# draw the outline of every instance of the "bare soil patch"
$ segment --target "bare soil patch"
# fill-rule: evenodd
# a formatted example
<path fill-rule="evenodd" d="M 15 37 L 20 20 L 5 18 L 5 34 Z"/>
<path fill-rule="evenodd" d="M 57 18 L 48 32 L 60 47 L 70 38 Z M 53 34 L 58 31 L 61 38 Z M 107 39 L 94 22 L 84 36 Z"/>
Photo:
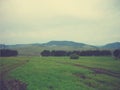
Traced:
<path fill-rule="evenodd" d="M 27 84 L 23 83 L 22 81 L 16 80 L 6 80 L 5 78 L 9 73 L 10 71 L 25 64 L 29 61 L 27 60 L 23 60 L 25 61 L 20 61 L 12 65 L 7 65 L 6 67 L 2 67 L 2 70 L 0 72 L 0 90 L 26 90 Z"/>
<path fill-rule="evenodd" d="M 18 80 L 7 80 L 9 81 L 5 80 L 1 80 L 0 83 L 0 90 L 26 90 L 27 86 L 27 84 L 22 82 Z"/>

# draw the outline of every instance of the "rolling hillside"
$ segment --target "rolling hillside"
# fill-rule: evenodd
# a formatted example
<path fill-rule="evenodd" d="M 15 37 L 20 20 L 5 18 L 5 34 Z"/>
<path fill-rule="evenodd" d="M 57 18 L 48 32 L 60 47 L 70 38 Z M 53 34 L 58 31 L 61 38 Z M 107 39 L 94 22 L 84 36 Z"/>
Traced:
<path fill-rule="evenodd" d="M 78 50 L 90 50 L 105 49 L 111 49 L 109 50 L 113 49 L 111 50 L 115 49 L 120 48 L 120 42 L 112 43 L 104 45 L 99 47 L 91 45 L 85 44 L 86 43 L 81 43 L 70 41 L 50 41 L 50 42 L 39 44 L 40 43 L 26 44 L 22 44 L 10 45 L 6 45 L 0 44 L 0 48 L 4 48 L 17 50 L 18 51 L 20 56 L 36 56 L 40 55 L 40 52 L 44 50 L 65 50 L 69 51 Z"/>
<path fill-rule="evenodd" d="M 116 42 L 114 43 L 110 43 L 103 46 L 101 47 L 104 48 L 111 49 L 115 49 L 120 48 L 120 42 Z"/>

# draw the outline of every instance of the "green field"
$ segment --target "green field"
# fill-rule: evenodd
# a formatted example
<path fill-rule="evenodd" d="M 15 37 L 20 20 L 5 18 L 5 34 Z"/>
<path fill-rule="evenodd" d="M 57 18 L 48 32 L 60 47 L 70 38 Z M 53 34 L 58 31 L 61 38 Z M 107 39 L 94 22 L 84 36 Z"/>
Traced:
<path fill-rule="evenodd" d="M 9 57 L 7 58 L 0 58 L 0 69 L 1 73 L 4 73 L 5 72 L 4 80 L 8 81 L 9 80 L 14 79 L 19 80 L 27 84 L 27 90 L 120 90 L 120 60 L 114 60 L 114 58 L 110 57 L 80 57 L 79 60 L 72 60 L 68 58 L 70 57 Z"/>

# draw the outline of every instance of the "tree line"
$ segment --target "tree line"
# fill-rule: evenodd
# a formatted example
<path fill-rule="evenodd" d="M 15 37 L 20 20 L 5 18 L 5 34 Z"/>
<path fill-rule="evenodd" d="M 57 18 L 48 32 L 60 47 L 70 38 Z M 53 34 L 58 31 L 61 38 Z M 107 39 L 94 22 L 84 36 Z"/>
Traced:
<path fill-rule="evenodd" d="M 112 52 L 108 50 L 94 50 L 80 51 L 72 51 L 58 50 L 51 50 L 53 51 L 48 50 L 44 50 L 39 54 L 42 56 L 69 56 L 73 55 L 74 56 L 78 55 L 79 56 L 112 56 L 113 55 L 116 59 L 120 59 L 120 49 L 117 49 Z M 14 50 L 6 49 L 0 49 L 0 57 L 3 57 L 16 56 L 18 55 L 18 51 Z"/>
<path fill-rule="evenodd" d="M 120 49 L 116 49 L 113 53 L 113 54 L 116 59 L 120 59 Z"/>
<path fill-rule="evenodd" d="M 80 51 L 70 51 L 58 50 L 54 50 L 52 51 L 48 50 L 44 50 L 40 53 L 42 57 L 43 56 L 70 56 L 72 54 L 76 54 L 80 56 L 111 56 L 112 55 L 111 51 L 107 50 L 94 50 Z"/>
<path fill-rule="evenodd" d="M 15 50 L 5 49 L 0 49 L 0 57 L 4 57 L 17 56 L 18 54 L 19 53 Z"/>

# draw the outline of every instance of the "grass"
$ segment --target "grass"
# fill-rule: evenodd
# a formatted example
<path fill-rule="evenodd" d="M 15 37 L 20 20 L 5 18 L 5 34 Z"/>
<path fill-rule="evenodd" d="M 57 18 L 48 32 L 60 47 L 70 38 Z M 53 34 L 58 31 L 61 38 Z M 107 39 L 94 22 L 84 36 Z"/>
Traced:
<path fill-rule="evenodd" d="M 75 66 L 75 64 L 79 64 L 85 66 L 95 68 L 101 68 L 109 70 L 115 72 L 119 74 L 120 72 L 120 61 L 115 60 L 111 57 L 80 57 L 80 59 L 78 60 L 72 60 L 68 58 L 70 57 L 13 57 L 9 58 L 0 58 L 0 63 L 2 62 L 4 65 L 11 64 L 11 65 L 16 63 L 16 62 L 25 60 L 29 60 L 29 62 L 24 65 L 23 65 L 20 67 L 18 67 L 10 72 L 9 75 L 9 77 L 17 79 L 22 81 L 26 83 L 27 85 L 27 90 L 120 90 L 120 86 L 119 85 L 120 81 L 120 77 L 111 76 L 107 74 L 101 73 L 103 74 L 98 74 L 94 72 L 92 71 L 94 70 L 88 69 L 83 67 Z M 2 67 L 1 65 L 0 67 Z"/>

